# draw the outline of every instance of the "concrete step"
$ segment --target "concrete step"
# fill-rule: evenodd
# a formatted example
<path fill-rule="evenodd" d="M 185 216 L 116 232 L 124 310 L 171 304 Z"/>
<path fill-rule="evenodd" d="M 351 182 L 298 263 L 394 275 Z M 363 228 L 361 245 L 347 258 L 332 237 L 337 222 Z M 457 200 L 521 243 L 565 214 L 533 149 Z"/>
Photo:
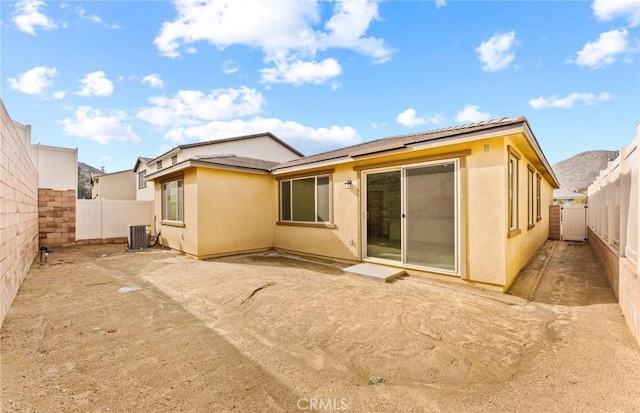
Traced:
<path fill-rule="evenodd" d="M 342 271 L 353 274 L 388 282 L 397 277 L 405 274 L 405 270 L 393 267 L 391 267 L 375 264 L 367 263 L 363 263 L 344 268 Z"/>

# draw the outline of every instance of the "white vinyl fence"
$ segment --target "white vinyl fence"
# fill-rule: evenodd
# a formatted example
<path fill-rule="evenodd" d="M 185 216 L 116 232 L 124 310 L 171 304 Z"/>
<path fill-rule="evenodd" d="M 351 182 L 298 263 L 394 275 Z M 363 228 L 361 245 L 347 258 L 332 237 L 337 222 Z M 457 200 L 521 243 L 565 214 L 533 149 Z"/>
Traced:
<path fill-rule="evenodd" d="M 638 234 L 639 230 L 638 209 L 638 170 L 640 154 L 638 147 L 639 135 L 629 145 L 621 149 L 620 154 L 615 160 L 608 163 L 607 169 L 601 171 L 600 176 L 588 187 L 588 226 L 605 242 L 619 252 L 619 256 L 628 257 L 637 267 L 638 261 Z"/>
<path fill-rule="evenodd" d="M 127 237 L 128 225 L 151 225 L 153 222 L 153 201 L 111 200 L 77 200 L 76 217 L 76 240 L 117 238 L 122 237 Z"/>

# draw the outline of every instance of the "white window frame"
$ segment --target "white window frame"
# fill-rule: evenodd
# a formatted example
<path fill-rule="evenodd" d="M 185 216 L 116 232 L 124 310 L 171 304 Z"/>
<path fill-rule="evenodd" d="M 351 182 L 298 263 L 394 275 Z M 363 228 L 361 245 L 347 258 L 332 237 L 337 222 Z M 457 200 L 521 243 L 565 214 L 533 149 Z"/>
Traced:
<path fill-rule="evenodd" d="M 508 200 L 508 238 L 520 234 L 518 214 L 519 206 L 519 164 L 520 156 L 509 147 L 508 150 L 507 180 L 508 190 L 507 194 Z"/>
<path fill-rule="evenodd" d="M 528 196 L 527 202 L 528 212 L 527 211 L 528 219 L 528 229 L 531 229 L 535 227 L 535 203 L 536 199 L 535 194 L 535 171 L 530 164 L 528 167 L 528 178 L 527 182 Z"/>
<path fill-rule="evenodd" d="M 540 174 L 536 174 L 536 206 L 537 210 L 536 215 L 536 221 L 538 222 L 542 220 L 542 209 L 541 188 L 541 183 L 542 179 Z"/>
<path fill-rule="evenodd" d="M 318 175 L 303 176 L 289 179 L 282 179 L 279 183 L 279 222 L 286 223 L 309 224 L 332 224 L 333 220 L 332 195 L 333 191 L 333 183 L 331 174 L 322 174 Z M 306 180 L 311 178 L 314 178 L 314 221 L 297 221 L 293 220 L 293 206 L 294 202 L 293 195 L 293 181 Z M 318 178 L 324 178 L 324 177 L 328 178 L 328 195 L 329 219 L 328 221 L 318 221 Z M 284 219 L 283 214 L 283 182 L 289 182 L 289 203 L 290 219 Z"/>
<path fill-rule="evenodd" d="M 161 187 L 161 198 L 162 206 L 161 204 L 162 214 L 162 221 L 170 223 L 180 223 L 180 224 L 184 222 L 184 181 L 183 177 L 178 178 L 162 182 Z M 167 215 L 168 212 L 166 194 L 166 186 L 175 182 L 177 186 L 176 215 L 177 213 L 176 219 L 171 219 Z"/>
<path fill-rule="evenodd" d="M 445 274 L 463 277 L 462 258 L 464 254 L 463 249 L 463 235 L 461 231 L 462 214 L 461 182 L 462 170 L 460 158 L 444 158 L 438 160 L 371 169 L 363 172 L 361 183 L 363 187 L 363 195 L 360 200 L 361 204 L 361 208 L 363 212 L 361 230 L 362 243 L 361 250 L 363 261 L 368 262 L 384 264 L 399 265 L 404 268 L 414 269 L 423 271 L 427 270 L 434 273 Z M 371 257 L 367 256 L 367 226 L 366 222 L 367 218 L 367 175 L 376 173 L 394 171 L 399 171 L 401 175 L 401 208 L 402 214 L 405 214 L 406 206 L 406 170 L 419 167 L 443 165 L 454 163 L 455 189 L 454 187 L 455 207 L 455 229 L 454 238 L 456 259 L 455 260 L 455 270 L 449 271 L 441 268 L 415 265 L 407 263 L 406 256 L 405 245 L 402 245 L 401 251 L 402 261 L 393 261 L 381 258 Z M 402 226 L 402 232 L 403 244 L 406 239 L 406 229 L 404 223 Z"/>
<path fill-rule="evenodd" d="M 138 172 L 138 189 L 142 189 L 147 187 L 146 174 L 146 170 L 145 170 Z"/>

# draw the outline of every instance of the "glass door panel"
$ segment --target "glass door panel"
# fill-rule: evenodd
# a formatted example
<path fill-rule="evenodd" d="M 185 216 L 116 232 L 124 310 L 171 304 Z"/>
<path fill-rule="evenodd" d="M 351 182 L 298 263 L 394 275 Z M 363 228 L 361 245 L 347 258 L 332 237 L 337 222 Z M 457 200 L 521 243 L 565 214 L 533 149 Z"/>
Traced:
<path fill-rule="evenodd" d="M 370 173 L 366 175 L 366 211 L 367 217 L 366 221 L 367 257 L 378 258 L 397 261 L 402 261 L 401 188 L 401 171 L 397 170 L 377 173 Z"/>
<path fill-rule="evenodd" d="M 456 243 L 456 194 L 455 163 L 444 164 L 418 167 L 405 169 L 406 208 L 405 229 L 405 262 L 409 264 L 452 271 L 456 271 Z"/>

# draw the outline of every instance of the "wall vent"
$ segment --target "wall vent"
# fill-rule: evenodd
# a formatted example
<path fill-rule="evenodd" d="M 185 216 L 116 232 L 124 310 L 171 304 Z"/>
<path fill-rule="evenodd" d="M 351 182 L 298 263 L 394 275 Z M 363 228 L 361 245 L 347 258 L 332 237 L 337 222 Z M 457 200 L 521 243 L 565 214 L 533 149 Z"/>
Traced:
<path fill-rule="evenodd" d="M 128 243 L 127 250 L 137 250 L 144 249 L 148 247 L 147 242 L 148 241 L 147 236 L 146 225 L 128 225 Z"/>

